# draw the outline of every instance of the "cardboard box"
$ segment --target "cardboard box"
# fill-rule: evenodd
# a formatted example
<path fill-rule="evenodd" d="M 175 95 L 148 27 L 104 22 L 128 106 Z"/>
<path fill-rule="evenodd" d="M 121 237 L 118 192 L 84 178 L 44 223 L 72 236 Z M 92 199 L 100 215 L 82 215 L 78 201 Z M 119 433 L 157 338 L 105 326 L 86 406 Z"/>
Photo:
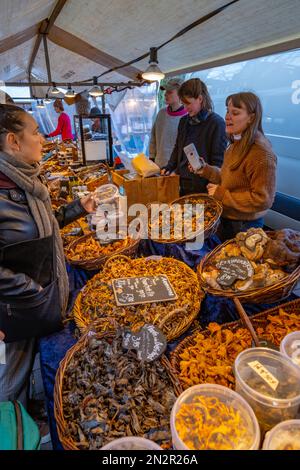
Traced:
<path fill-rule="evenodd" d="M 124 176 L 129 174 L 129 170 L 114 170 L 112 173 L 112 182 L 119 187 L 121 194 L 127 196 L 127 201 L 128 207 L 133 204 L 137 203 L 148 204 L 152 202 L 170 203 L 175 199 L 179 197 L 179 175 L 163 176 L 156 176 L 145 178 L 137 175 L 132 179 L 128 179 Z"/>

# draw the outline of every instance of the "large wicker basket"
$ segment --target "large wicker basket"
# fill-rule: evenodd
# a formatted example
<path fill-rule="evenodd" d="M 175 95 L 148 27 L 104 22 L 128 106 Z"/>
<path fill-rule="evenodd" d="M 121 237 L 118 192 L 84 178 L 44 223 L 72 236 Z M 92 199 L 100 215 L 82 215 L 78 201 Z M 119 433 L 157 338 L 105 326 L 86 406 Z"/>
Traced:
<path fill-rule="evenodd" d="M 75 442 L 69 437 L 67 432 L 68 428 L 68 423 L 65 418 L 63 412 L 63 401 L 62 397 L 64 376 L 66 369 L 74 354 L 87 346 L 88 340 L 92 330 L 95 333 L 98 339 L 106 338 L 113 339 L 114 335 L 111 331 L 106 333 L 99 333 L 99 324 L 96 322 L 88 332 L 83 336 L 79 340 L 72 348 L 68 350 L 57 371 L 54 390 L 54 414 L 57 425 L 57 429 L 60 442 L 65 450 L 79 450 L 79 449 Z M 164 355 L 159 359 L 165 368 L 172 384 L 173 385 L 176 396 L 178 396 L 182 393 L 182 389 L 170 363 L 166 357 Z"/>
<path fill-rule="evenodd" d="M 300 265 L 291 273 L 278 282 L 266 287 L 253 289 L 250 289 L 244 292 L 239 292 L 231 290 L 221 290 L 213 288 L 207 284 L 202 275 L 205 268 L 222 249 L 222 248 L 231 243 L 233 243 L 233 240 L 229 240 L 218 246 L 203 258 L 197 268 L 197 273 L 200 284 L 200 287 L 210 294 L 217 296 L 221 296 L 231 298 L 235 297 L 242 301 L 253 303 L 271 303 L 283 300 L 290 295 L 300 275 Z"/>
<path fill-rule="evenodd" d="M 200 198 L 205 202 L 209 202 L 213 207 L 215 211 L 215 215 L 214 216 L 207 225 L 204 230 L 200 229 L 192 238 L 184 238 L 177 240 L 158 239 L 150 238 L 157 243 L 170 244 L 174 243 L 179 244 L 186 243 L 187 241 L 192 242 L 198 236 L 203 232 L 204 240 L 214 235 L 217 229 L 219 222 L 219 220 L 223 210 L 223 206 L 219 201 L 205 193 L 200 193 L 198 194 L 193 194 L 181 197 L 174 200 L 169 205 L 177 204 L 181 205 L 186 204 L 192 204 L 196 200 Z M 148 205 L 148 209 L 150 212 L 150 208 Z"/>
<path fill-rule="evenodd" d="M 133 240 L 135 239 L 127 238 L 128 243 L 126 245 L 110 254 L 102 255 L 97 258 L 77 260 L 73 260 L 73 259 L 66 256 L 66 258 L 69 264 L 79 267 L 86 270 L 95 270 L 100 269 L 111 256 L 115 256 L 117 254 L 121 254 L 130 257 L 135 255 L 137 251 L 139 245 L 140 239 Z M 68 245 L 68 250 L 76 247 L 78 244 L 87 239 L 92 235 L 90 233 L 78 238 Z M 96 236 L 94 233 L 93 237 L 95 238 Z"/>
<path fill-rule="evenodd" d="M 180 316 L 180 321 L 178 321 L 178 312 L 176 308 L 164 316 L 156 318 L 153 323 L 163 331 L 168 341 L 171 341 L 178 337 L 186 331 L 197 317 L 200 309 L 201 303 L 204 297 L 203 291 L 199 290 L 199 296 L 193 306 L 184 316 L 185 317 Z M 79 328 L 83 334 L 91 324 L 91 320 L 87 318 L 82 310 L 82 292 L 80 292 L 75 301 L 72 312 L 74 317 L 75 322 L 78 328 Z M 177 260 L 173 260 L 177 263 L 185 270 L 188 270 L 191 277 L 195 282 L 195 284 L 198 284 L 197 276 L 187 265 Z M 118 254 L 118 258 L 121 257 L 132 262 L 137 261 L 137 262 L 141 259 L 134 260 L 130 260 L 126 257 Z M 117 256 L 110 258 L 107 263 L 117 257 Z M 142 326 L 139 322 L 138 327 Z"/>
<path fill-rule="evenodd" d="M 264 330 L 268 324 L 268 317 L 272 315 L 278 315 L 279 309 L 283 309 L 285 313 L 289 314 L 293 313 L 300 317 L 300 297 L 299 299 L 285 303 L 262 312 L 251 316 L 251 323 L 255 329 L 260 328 Z M 182 340 L 178 345 L 172 352 L 170 358 L 171 363 L 174 370 L 180 381 L 180 364 L 181 360 L 180 356 L 186 349 L 194 344 L 194 339 L 199 333 L 203 334 L 205 338 L 209 337 L 211 333 L 208 329 L 196 331 L 191 335 Z M 221 329 L 230 329 L 234 333 L 240 328 L 246 328 L 243 324 L 242 320 L 232 322 L 223 324 Z M 180 384 L 183 386 L 185 384 Z"/>

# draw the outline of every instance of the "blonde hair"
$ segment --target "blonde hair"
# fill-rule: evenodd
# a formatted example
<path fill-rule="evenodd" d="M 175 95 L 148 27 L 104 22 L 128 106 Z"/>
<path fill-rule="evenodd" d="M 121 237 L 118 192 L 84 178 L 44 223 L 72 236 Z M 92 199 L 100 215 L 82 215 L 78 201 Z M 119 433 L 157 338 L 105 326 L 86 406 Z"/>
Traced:
<path fill-rule="evenodd" d="M 226 98 L 226 107 L 231 102 L 233 106 L 238 108 L 242 108 L 242 104 L 244 104 L 248 114 L 254 116 L 250 123 L 243 133 L 241 139 L 239 143 L 240 149 L 240 154 L 241 158 L 245 157 L 249 151 L 257 136 L 259 132 L 264 135 L 262 124 L 262 111 L 263 113 L 261 102 L 258 96 L 251 92 L 241 92 L 230 95 Z M 228 136 L 230 143 L 234 141 L 233 135 Z"/>
<path fill-rule="evenodd" d="M 180 87 L 178 91 L 178 94 L 183 103 L 185 98 L 192 98 L 196 99 L 202 96 L 203 98 L 203 104 L 202 109 L 209 111 L 213 111 L 213 103 L 208 91 L 206 84 L 198 78 L 193 78 L 184 82 Z"/>

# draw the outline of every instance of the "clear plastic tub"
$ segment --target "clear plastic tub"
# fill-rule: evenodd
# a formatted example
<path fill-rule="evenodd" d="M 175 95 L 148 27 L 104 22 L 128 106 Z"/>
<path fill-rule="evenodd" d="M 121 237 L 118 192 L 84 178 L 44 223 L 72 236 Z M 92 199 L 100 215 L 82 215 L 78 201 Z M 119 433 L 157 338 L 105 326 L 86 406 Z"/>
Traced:
<path fill-rule="evenodd" d="M 226 387 L 220 385 L 210 384 L 203 384 L 190 387 L 181 394 L 176 401 L 172 409 L 170 421 L 173 445 L 176 450 L 254 450 L 259 448 L 260 442 L 260 431 L 258 423 L 254 413 L 250 406 L 240 395 Z"/>
<path fill-rule="evenodd" d="M 291 333 L 290 333 L 283 338 L 280 345 L 280 352 L 291 359 L 293 363 L 300 367 L 300 331 L 296 331 Z"/>
<path fill-rule="evenodd" d="M 141 437 L 129 436 L 114 440 L 110 442 L 101 448 L 101 450 L 163 450 L 159 445 L 152 441 Z"/>
<path fill-rule="evenodd" d="M 273 428 L 266 434 L 265 439 L 263 445 L 263 450 L 300 450 L 300 419 L 292 420 L 284 421 L 280 423 Z"/>
<path fill-rule="evenodd" d="M 94 191 L 93 195 L 95 200 L 97 204 L 108 204 L 112 203 L 116 200 L 115 199 L 119 197 L 119 190 L 117 186 L 113 184 L 105 184 L 101 186 L 100 186 Z"/>
<path fill-rule="evenodd" d="M 234 364 L 234 369 L 236 381 L 236 391 L 242 395 L 248 402 L 254 411 L 258 420 L 263 433 L 282 421 L 295 418 L 297 413 L 300 402 L 300 369 L 281 353 L 277 351 L 266 348 L 254 348 L 245 350 L 238 355 Z"/>

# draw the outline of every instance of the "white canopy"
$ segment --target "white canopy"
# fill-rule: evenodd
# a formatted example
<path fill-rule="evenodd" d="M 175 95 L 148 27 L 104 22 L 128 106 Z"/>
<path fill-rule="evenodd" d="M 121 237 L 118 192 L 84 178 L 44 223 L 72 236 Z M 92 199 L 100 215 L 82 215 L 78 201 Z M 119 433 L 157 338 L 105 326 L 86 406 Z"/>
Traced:
<path fill-rule="evenodd" d="M 27 80 L 29 66 L 40 29 L 47 26 L 45 19 L 50 18 L 56 6 L 58 13 L 47 34 L 52 80 L 56 82 L 73 82 L 88 79 L 118 64 L 129 61 L 149 51 L 149 47 L 156 47 L 199 18 L 228 3 L 229 0 L 58 0 L 1 0 L 0 31 L 0 80 L 5 81 Z M 300 47 L 300 0 L 240 0 L 215 16 L 164 47 L 158 53 L 159 66 L 166 74 L 173 74 L 179 71 L 188 71 L 236 61 L 280 51 Z M 148 66 L 148 58 L 131 66 L 106 75 L 101 80 L 108 82 L 126 81 L 135 79 L 137 73 Z M 42 40 L 32 66 L 32 78 L 47 81 L 47 71 Z"/>

